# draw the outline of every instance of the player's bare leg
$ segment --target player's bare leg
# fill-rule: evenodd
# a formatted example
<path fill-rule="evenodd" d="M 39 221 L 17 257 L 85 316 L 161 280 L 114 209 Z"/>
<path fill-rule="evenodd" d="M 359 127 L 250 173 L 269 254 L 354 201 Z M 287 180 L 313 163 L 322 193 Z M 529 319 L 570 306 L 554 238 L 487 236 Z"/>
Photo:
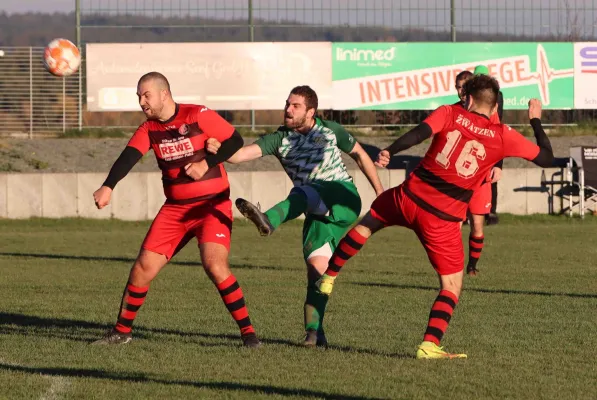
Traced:
<path fill-rule="evenodd" d="M 244 346 L 251 347 L 260 347 L 260 342 L 256 335 L 249 316 L 242 290 L 236 279 L 230 269 L 228 261 L 228 249 L 220 243 L 200 243 L 200 250 L 202 263 L 205 271 L 215 285 L 219 292 L 225 305 L 239 327 Z"/>
<path fill-rule="evenodd" d="M 355 227 L 350 230 L 347 234 L 340 242 L 330 260 L 328 267 L 322 277 L 316 283 L 318 290 L 325 295 L 330 295 L 333 289 L 334 282 L 341 269 L 348 260 L 359 252 L 365 243 L 372 235 L 385 227 L 384 223 L 375 218 L 368 212 Z"/>
<path fill-rule="evenodd" d="M 314 256 L 307 259 L 307 279 L 308 281 L 306 298 L 304 306 L 304 321 L 306 334 L 303 344 L 308 347 L 313 347 L 317 346 L 326 347 L 327 343 L 323 327 L 323 323 L 325 310 L 329 297 L 321 293 L 317 290 L 316 283 L 322 276 L 328 266 L 329 260 L 329 256 Z"/>
<path fill-rule="evenodd" d="M 101 339 L 92 343 L 98 345 L 121 344 L 129 343 L 132 339 L 132 326 L 138 311 L 144 302 L 151 282 L 166 264 L 168 260 L 165 256 L 142 248 L 131 269 L 126 287 L 125 287 L 117 320 L 116 326 Z"/>
<path fill-rule="evenodd" d="M 168 262 L 167 258 L 163 255 L 145 249 L 141 249 L 139 254 L 129 274 L 129 283 L 135 286 L 141 287 L 148 286 L 161 270 Z"/>
<path fill-rule="evenodd" d="M 466 354 L 452 354 L 445 351 L 440 347 L 440 343 L 451 319 L 454 309 L 458 302 L 462 287 L 464 272 L 463 270 L 457 273 L 446 275 L 439 275 L 441 289 L 433 305 L 429 317 L 428 325 L 424 337 L 423 342 L 418 346 L 417 355 L 417 359 L 443 359 L 466 358 Z"/>
<path fill-rule="evenodd" d="M 469 239 L 469 258 L 466 270 L 468 275 L 475 276 L 478 272 L 477 265 L 484 243 L 484 233 L 483 229 L 485 221 L 485 215 L 472 214 L 471 223 L 471 229 Z"/>
<path fill-rule="evenodd" d="M 461 293 L 463 282 L 464 270 L 456 273 L 447 275 L 439 275 L 440 284 L 441 290 L 445 290 L 449 291 L 454 294 L 458 299 Z"/>

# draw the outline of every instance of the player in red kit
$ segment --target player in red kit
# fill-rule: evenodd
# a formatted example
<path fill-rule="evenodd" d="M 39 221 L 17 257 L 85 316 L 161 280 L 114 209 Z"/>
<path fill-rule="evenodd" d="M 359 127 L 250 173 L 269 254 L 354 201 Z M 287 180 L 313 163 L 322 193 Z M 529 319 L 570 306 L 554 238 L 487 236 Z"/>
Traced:
<path fill-rule="evenodd" d="M 138 256 L 131 269 L 125 289 L 115 327 L 94 344 L 126 344 L 132 340 L 132 325 L 138 311 L 145 299 L 151 282 L 172 257 L 194 237 L 198 240 L 202 264 L 206 272 L 217 288 L 227 308 L 239 327 L 243 345 L 257 348 L 260 344 L 250 320 L 242 291 L 230 269 L 228 262 L 232 224 L 232 213 L 228 178 L 222 163 L 243 146 L 243 139 L 235 129 L 215 112 L 204 106 L 174 103 L 167 80 L 161 73 L 151 72 L 140 78 L 137 88 L 139 103 L 147 119 L 136 131 L 123 151 L 112 167 L 105 182 L 93 195 L 97 207 L 101 209 L 109 204 L 113 188 L 151 148 L 154 152 L 161 170 L 166 201 L 155 218 L 143 242 Z M 208 138 L 215 138 L 222 144 L 217 154 L 206 154 L 205 145 Z"/>
<path fill-rule="evenodd" d="M 497 183 L 501 178 L 503 166 L 503 160 L 500 160 L 491 170 L 487 178 L 474 193 L 469 204 L 468 211 L 470 215 L 469 256 L 466 271 L 468 275 L 475 276 L 478 272 L 477 265 L 484 247 L 484 225 L 487 218 L 488 223 L 493 220 L 497 224 L 497 215 L 491 216 L 493 210 L 495 210 L 495 203 L 497 195 Z M 489 75 L 487 67 L 480 65 L 475 68 L 474 73 L 466 70 L 461 72 L 456 76 L 455 85 L 460 101 L 454 104 L 465 107 L 466 99 L 464 92 L 464 83 L 474 75 L 484 74 Z M 503 111 L 503 96 L 501 91 L 498 93 L 497 108 L 490 117 L 490 122 L 499 124 L 501 120 Z"/>
<path fill-rule="evenodd" d="M 327 270 L 317 283 L 319 290 L 326 295 L 332 292 L 334 281 L 343 265 L 360 250 L 372 234 L 386 227 L 394 225 L 407 227 L 415 232 L 426 250 L 429 260 L 440 278 L 440 291 L 432 307 L 423 341 L 418 347 L 416 355 L 418 359 L 465 358 L 466 354 L 451 354 L 443 350 L 439 345 L 449 323 L 461 292 L 464 271 L 464 256 L 460 225 L 466 217 L 468 202 L 497 162 L 506 157 L 519 157 L 529 160 L 542 167 L 549 167 L 554 160 L 551 145 L 541 125 L 541 103 L 535 99 L 529 101 L 529 118 L 538 144 L 531 143 L 518 132 L 503 124 L 495 124 L 490 121 L 490 115 L 495 111 L 499 85 L 495 79 L 485 75 L 477 75 L 465 83 L 467 102 L 466 109 L 458 105 L 441 106 L 419 125 L 401 137 L 386 149 L 381 151 L 376 162 L 381 167 L 387 166 L 392 155 L 409 148 L 433 136 L 431 144 L 423 160 L 401 185 L 385 191 L 373 203 L 370 210 L 363 218 L 340 242 L 331 259 Z"/>

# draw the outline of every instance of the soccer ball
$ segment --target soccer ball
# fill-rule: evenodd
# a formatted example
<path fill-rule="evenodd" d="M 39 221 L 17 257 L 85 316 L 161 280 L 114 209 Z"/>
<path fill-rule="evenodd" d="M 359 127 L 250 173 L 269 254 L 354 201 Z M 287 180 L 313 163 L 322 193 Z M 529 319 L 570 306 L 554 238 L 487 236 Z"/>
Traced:
<path fill-rule="evenodd" d="M 60 38 L 52 41 L 45 47 L 43 60 L 45 69 L 53 75 L 61 77 L 71 75 L 77 71 L 81 62 L 81 57 L 79 49 L 69 40 Z"/>

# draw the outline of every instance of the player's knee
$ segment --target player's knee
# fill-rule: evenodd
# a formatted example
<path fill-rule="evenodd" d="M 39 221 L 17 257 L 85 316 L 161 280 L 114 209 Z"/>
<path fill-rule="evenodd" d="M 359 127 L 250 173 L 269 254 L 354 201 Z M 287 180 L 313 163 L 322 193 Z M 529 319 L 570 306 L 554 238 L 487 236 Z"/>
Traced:
<path fill-rule="evenodd" d="M 156 253 L 142 250 L 136 260 L 133 266 L 133 270 L 136 270 L 140 272 L 150 272 L 159 271 L 167 262 L 166 256 Z"/>
<path fill-rule="evenodd" d="M 480 226 L 473 226 L 471 230 L 471 233 L 473 237 L 480 237 L 484 235 L 483 229 L 482 225 Z"/>
<path fill-rule="evenodd" d="M 227 259 L 225 258 L 214 256 L 205 256 L 202 260 L 203 267 L 205 271 L 210 278 L 218 280 L 218 278 L 224 277 L 224 278 L 230 275 L 230 268 Z"/>
<path fill-rule="evenodd" d="M 475 218 L 471 227 L 471 232 L 472 236 L 476 237 L 480 237 L 483 236 L 483 232 L 484 222 L 483 220 L 479 220 Z"/>
<path fill-rule="evenodd" d="M 378 231 L 385 227 L 384 223 L 372 216 L 369 211 L 355 227 L 358 233 L 367 238 L 371 236 Z"/>
<path fill-rule="evenodd" d="M 325 272 L 328 267 L 329 261 L 330 256 L 313 256 L 306 261 L 307 265 L 307 276 L 309 281 L 317 280 Z"/>
<path fill-rule="evenodd" d="M 328 214 L 329 210 L 319 194 L 314 188 L 308 185 L 298 186 L 293 188 L 290 192 L 291 195 L 301 195 L 305 197 L 307 205 L 306 213 L 310 214 L 323 216 Z"/>
<path fill-rule="evenodd" d="M 456 274 L 444 275 L 440 276 L 441 285 L 441 289 L 449 291 L 453 293 L 459 298 L 462 288 L 463 273 L 454 273 Z"/>

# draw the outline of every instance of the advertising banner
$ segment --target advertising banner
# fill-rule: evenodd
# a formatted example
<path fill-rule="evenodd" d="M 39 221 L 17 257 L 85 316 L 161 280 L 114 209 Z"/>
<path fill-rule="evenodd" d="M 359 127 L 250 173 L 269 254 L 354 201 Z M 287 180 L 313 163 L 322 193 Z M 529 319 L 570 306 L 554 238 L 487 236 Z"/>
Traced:
<path fill-rule="evenodd" d="M 331 97 L 331 42 L 299 43 L 281 43 L 258 42 L 254 43 L 169 43 L 87 44 L 86 51 L 87 81 L 87 107 L 89 111 L 140 111 L 135 87 L 142 74 L 153 71 L 161 72 L 168 78 L 175 102 L 202 104 L 218 110 L 282 109 L 291 89 L 298 85 L 309 85 L 318 92 L 320 109 L 332 108 Z"/>
<path fill-rule="evenodd" d="M 597 109 L 597 42 L 587 42 L 583 43 L 574 43 L 574 109 Z"/>
<path fill-rule="evenodd" d="M 441 105 L 454 103 L 458 100 L 454 84 L 455 76 L 462 70 L 474 70 L 475 66 L 482 64 L 488 67 L 490 74 L 498 79 L 504 96 L 504 109 L 525 109 L 530 98 L 539 98 L 546 109 L 571 109 L 574 105 L 574 63 L 572 43 L 333 43 L 332 48 L 332 83 L 335 109 L 405 110 L 425 110 L 434 109 Z"/>

